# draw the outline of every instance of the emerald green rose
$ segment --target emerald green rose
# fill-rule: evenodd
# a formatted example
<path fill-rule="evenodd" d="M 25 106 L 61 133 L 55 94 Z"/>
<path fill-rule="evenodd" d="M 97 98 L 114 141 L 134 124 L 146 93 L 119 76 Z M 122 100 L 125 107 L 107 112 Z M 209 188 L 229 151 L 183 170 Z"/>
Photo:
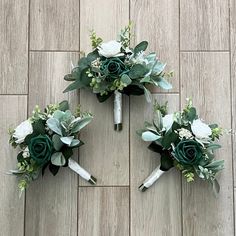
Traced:
<path fill-rule="evenodd" d="M 111 78 L 117 78 L 121 76 L 123 74 L 127 72 L 127 69 L 123 61 L 119 58 L 111 58 L 104 60 L 102 63 L 101 68 L 100 68 L 102 73 L 110 77 Z"/>
<path fill-rule="evenodd" d="M 183 140 L 179 142 L 175 149 L 173 154 L 174 154 L 175 159 L 182 164 L 187 165 L 197 165 L 201 161 L 203 153 L 201 146 L 197 141 L 193 140 Z"/>
<path fill-rule="evenodd" d="M 40 135 L 31 139 L 28 147 L 29 149 L 30 157 L 34 160 L 35 160 L 37 164 L 42 165 L 49 161 L 51 157 L 53 150 L 53 144 L 50 138 L 46 135 Z"/>

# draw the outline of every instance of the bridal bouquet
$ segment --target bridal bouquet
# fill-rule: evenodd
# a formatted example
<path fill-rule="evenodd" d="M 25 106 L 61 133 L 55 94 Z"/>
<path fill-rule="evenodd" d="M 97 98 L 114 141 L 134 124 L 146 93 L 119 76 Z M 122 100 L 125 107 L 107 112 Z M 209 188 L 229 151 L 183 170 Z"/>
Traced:
<path fill-rule="evenodd" d="M 139 189 L 143 191 L 147 190 L 161 175 L 173 167 L 174 167 L 181 171 L 188 182 L 192 182 L 197 177 L 203 180 L 210 182 L 215 193 L 219 193 L 219 185 L 216 179 L 216 174 L 224 168 L 224 160 L 215 160 L 214 150 L 222 147 L 216 142 L 222 134 L 223 130 L 216 124 L 211 124 L 209 125 L 203 122 L 198 116 L 195 109 L 192 105 L 191 99 L 188 103 L 182 112 L 176 112 L 172 114 L 167 114 L 167 105 L 161 106 L 156 103 L 154 106 L 154 117 L 152 123 L 145 122 L 145 129 L 138 131 L 144 141 L 151 142 L 148 148 L 153 151 L 160 154 L 161 159 L 160 164 L 141 185 Z"/>
<path fill-rule="evenodd" d="M 61 167 L 65 167 L 67 166 L 78 174 L 83 178 L 92 184 L 96 184 L 96 179 L 85 170 L 75 161 L 71 158 L 73 154 L 74 149 L 79 147 L 84 143 L 78 139 L 78 135 L 81 129 L 85 127 L 93 119 L 90 113 L 81 113 L 79 108 L 74 115 L 71 112 L 67 101 L 64 101 L 59 104 L 53 104 L 46 107 L 45 111 L 41 111 L 37 105 L 31 117 L 23 122 L 13 130 L 10 130 L 10 143 L 14 148 L 18 147 L 20 150 L 17 156 L 17 169 L 9 171 L 11 174 L 16 175 L 19 179 L 19 183 L 18 185 L 21 193 L 33 180 L 38 178 L 40 173 L 44 174 L 45 169 L 48 167 L 51 173 L 55 176 Z"/>
<path fill-rule="evenodd" d="M 73 66 L 72 72 L 70 74 L 66 75 L 64 79 L 68 81 L 73 81 L 65 90 L 64 92 L 76 89 L 86 88 L 95 93 L 100 103 L 103 102 L 114 94 L 114 128 L 118 131 L 122 129 L 122 94 L 131 95 L 141 95 L 145 94 L 147 101 L 151 102 L 151 94 L 147 86 L 149 84 L 166 89 L 171 89 L 172 87 L 165 78 L 172 76 L 172 72 L 168 73 L 164 72 L 165 65 L 158 60 L 156 53 L 144 53 L 148 45 L 148 41 L 143 41 L 141 42 L 133 48 L 130 47 L 131 35 L 131 28 L 129 24 L 124 30 L 122 30 L 117 41 L 113 40 L 105 43 L 101 38 L 96 36 L 95 32 L 92 32 L 91 39 L 93 51 L 80 59 L 77 66 Z"/>

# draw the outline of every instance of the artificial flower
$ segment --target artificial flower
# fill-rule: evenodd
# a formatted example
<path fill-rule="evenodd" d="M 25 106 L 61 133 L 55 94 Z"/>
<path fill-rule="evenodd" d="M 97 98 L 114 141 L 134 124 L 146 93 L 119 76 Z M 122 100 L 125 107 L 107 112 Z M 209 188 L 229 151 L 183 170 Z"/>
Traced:
<path fill-rule="evenodd" d="M 124 55 L 121 52 L 121 43 L 114 40 L 104 43 L 102 43 L 98 48 L 98 53 L 103 56 L 107 58 L 119 56 Z"/>
<path fill-rule="evenodd" d="M 14 131 L 13 136 L 16 140 L 14 141 L 18 144 L 22 143 L 23 142 L 24 142 L 25 137 L 33 132 L 33 128 L 31 122 L 29 120 L 25 120 L 25 121 L 20 124 L 20 125 L 15 128 L 15 133 Z"/>
<path fill-rule="evenodd" d="M 53 144 L 50 138 L 46 135 L 40 135 L 31 139 L 29 145 L 29 150 L 31 158 L 36 161 L 36 163 L 40 165 L 43 164 L 44 164 L 50 160 L 52 154 L 53 148 Z"/>
<path fill-rule="evenodd" d="M 197 141 L 193 140 L 181 140 L 175 148 L 173 152 L 173 154 L 175 158 L 180 164 L 187 165 L 198 165 L 202 158 L 203 153 L 202 149 L 200 145 Z"/>
<path fill-rule="evenodd" d="M 197 119 L 193 121 L 191 125 L 191 129 L 196 138 L 201 139 L 205 139 L 209 138 L 209 137 L 212 133 L 211 129 L 207 124 L 203 123 L 200 119 Z"/>

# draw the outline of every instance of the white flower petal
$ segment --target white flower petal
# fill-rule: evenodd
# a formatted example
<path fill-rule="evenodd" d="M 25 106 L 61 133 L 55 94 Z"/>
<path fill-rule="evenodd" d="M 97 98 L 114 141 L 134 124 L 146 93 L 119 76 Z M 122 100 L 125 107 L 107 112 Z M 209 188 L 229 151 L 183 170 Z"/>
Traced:
<path fill-rule="evenodd" d="M 33 133 L 33 128 L 31 122 L 28 120 L 25 121 L 20 124 L 20 125 L 15 128 L 15 132 L 14 132 L 13 136 L 16 140 L 15 142 L 19 144 L 23 142 L 24 142 L 25 137 L 30 134 Z"/>
<path fill-rule="evenodd" d="M 98 49 L 99 54 L 103 56 L 108 58 L 111 57 L 123 55 L 122 53 L 121 55 L 121 43 L 113 40 L 114 41 L 111 41 L 104 43 L 101 44 Z"/>
<path fill-rule="evenodd" d="M 163 129 L 164 127 L 167 132 L 172 126 L 174 121 L 174 114 L 169 114 L 165 115 L 162 119 L 163 127 Z"/>
<path fill-rule="evenodd" d="M 194 120 L 191 125 L 191 129 L 193 133 L 196 137 L 198 139 L 205 139 L 209 138 L 209 137 L 212 133 L 211 129 L 208 125 L 204 123 L 199 119 L 195 120 Z"/>

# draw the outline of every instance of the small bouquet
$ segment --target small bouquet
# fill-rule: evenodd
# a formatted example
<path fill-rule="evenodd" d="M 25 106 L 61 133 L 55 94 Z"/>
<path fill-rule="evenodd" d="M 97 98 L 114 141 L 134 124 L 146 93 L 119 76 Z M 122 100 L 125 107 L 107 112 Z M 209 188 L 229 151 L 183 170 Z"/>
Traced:
<path fill-rule="evenodd" d="M 144 141 L 151 142 L 151 144 L 147 147 L 151 150 L 160 154 L 161 161 L 160 164 L 142 184 L 139 188 L 142 192 L 146 190 L 165 172 L 174 167 L 181 171 L 188 182 L 193 182 L 196 176 L 201 179 L 209 181 L 212 184 L 214 193 L 218 193 L 220 188 L 215 175 L 224 168 L 224 160 L 215 160 L 214 150 L 222 147 L 216 142 L 224 130 L 216 124 L 209 125 L 203 122 L 197 115 L 196 110 L 192 105 L 191 99 L 188 103 L 182 112 L 176 112 L 173 114 L 167 114 L 167 104 L 160 106 L 157 102 L 154 106 L 154 117 L 152 123 L 145 122 L 145 129 L 138 131 Z"/>
<path fill-rule="evenodd" d="M 10 143 L 14 148 L 19 147 L 20 151 L 17 156 L 17 170 L 11 170 L 10 173 L 17 176 L 20 180 L 18 185 L 21 193 L 33 180 L 37 179 L 40 173 L 44 174 L 45 169 L 48 167 L 51 173 L 55 176 L 61 167 L 65 167 L 67 166 L 78 174 L 83 178 L 92 184 L 96 184 L 96 179 L 85 170 L 75 161 L 71 158 L 73 154 L 74 149 L 79 147 L 84 143 L 78 139 L 78 134 L 82 128 L 89 124 L 92 119 L 92 115 L 88 113 L 81 113 L 79 108 L 74 115 L 71 112 L 67 101 L 64 101 L 59 104 L 48 105 L 43 113 L 37 105 L 32 115 L 28 120 L 23 122 L 13 130 L 10 131 Z"/>
<path fill-rule="evenodd" d="M 72 72 L 63 78 L 68 81 L 74 81 L 63 91 L 65 92 L 76 89 L 87 88 L 97 95 L 99 102 L 103 102 L 114 94 L 114 129 L 118 131 L 122 130 L 122 94 L 131 95 L 141 95 L 145 94 L 147 101 L 151 102 L 151 94 L 147 86 L 149 84 L 166 89 L 172 89 L 172 85 L 164 78 L 172 76 L 172 72 L 168 73 L 164 72 L 165 64 L 161 63 L 157 58 L 156 53 L 144 53 L 148 45 L 148 41 L 143 41 L 133 48 L 130 47 L 131 35 L 131 26 L 129 25 L 122 30 L 117 41 L 113 40 L 105 43 L 101 38 L 96 36 L 95 32 L 93 31 L 90 38 L 92 43 L 93 51 L 80 59 L 77 66 L 73 67 Z"/>

